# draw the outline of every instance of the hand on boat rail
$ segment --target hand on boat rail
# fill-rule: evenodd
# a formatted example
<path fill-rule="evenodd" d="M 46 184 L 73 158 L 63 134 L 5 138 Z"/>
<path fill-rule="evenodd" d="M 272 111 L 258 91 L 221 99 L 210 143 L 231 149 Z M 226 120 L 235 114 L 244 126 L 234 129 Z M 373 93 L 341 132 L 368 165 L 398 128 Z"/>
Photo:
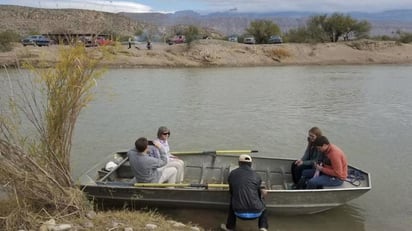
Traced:
<path fill-rule="evenodd" d="M 179 151 L 171 152 L 171 154 L 176 155 L 195 154 L 214 154 L 218 155 L 233 154 L 241 154 L 252 153 L 256 153 L 259 151 L 257 150 L 214 150 L 210 151 Z"/>

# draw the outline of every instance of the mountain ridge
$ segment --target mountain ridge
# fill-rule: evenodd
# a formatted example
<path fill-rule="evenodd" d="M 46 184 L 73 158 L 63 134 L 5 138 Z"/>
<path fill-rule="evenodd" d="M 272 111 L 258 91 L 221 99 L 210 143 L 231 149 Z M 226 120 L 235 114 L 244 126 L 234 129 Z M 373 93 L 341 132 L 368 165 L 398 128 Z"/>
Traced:
<path fill-rule="evenodd" d="M 33 33 L 58 33 L 65 32 L 78 33 L 110 31 L 121 35 L 128 36 L 132 35 L 139 30 L 148 31 L 148 33 L 159 35 L 172 32 L 174 27 L 180 25 L 193 25 L 203 28 L 207 28 L 222 35 L 243 34 L 245 30 L 250 24 L 251 21 L 258 19 L 264 19 L 273 20 L 281 29 L 283 33 L 301 26 L 305 26 L 307 18 L 318 13 L 306 11 L 304 12 L 290 11 L 286 12 L 246 13 L 241 13 L 232 11 L 228 12 L 215 12 L 204 15 L 194 11 L 188 10 L 171 13 L 130 13 L 122 12 L 117 14 L 98 11 L 71 9 L 49 9 L 28 7 L 9 5 L 0 5 L 0 28 L 5 29 L 15 30 L 23 35 Z M 400 10 L 393 10 L 376 13 L 352 12 L 347 14 L 358 20 L 368 20 L 372 26 L 371 35 L 394 35 L 397 31 L 412 32 L 412 10 L 406 9 Z"/>
<path fill-rule="evenodd" d="M 215 12 L 203 15 L 196 12 L 187 10 L 185 11 L 179 11 L 172 14 L 170 13 L 157 17 L 152 16 L 157 13 L 148 13 L 140 14 L 123 12 L 118 13 L 137 20 L 142 20 L 158 25 L 188 24 L 188 23 L 203 27 L 209 27 L 219 31 L 224 31 L 226 35 L 235 34 L 240 34 L 244 33 L 244 29 L 248 27 L 251 21 L 258 19 L 262 19 L 273 20 L 280 27 L 283 32 L 305 25 L 308 18 L 314 15 L 321 15 L 324 13 L 319 13 L 307 11 L 301 12 L 296 11 L 280 12 L 267 12 L 263 13 L 249 12 L 251 13 L 244 12 L 240 13 L 236 12 Z M 375 13 L 355 12 L 345 13 L 353 18 L 359 20 L 367 20 L 372 24 L 371 36 L 382 35 L 392 35 L 397 31 L 412 32 L 412 10 L 406 9 L 400 10 L 392 10 Z"/>

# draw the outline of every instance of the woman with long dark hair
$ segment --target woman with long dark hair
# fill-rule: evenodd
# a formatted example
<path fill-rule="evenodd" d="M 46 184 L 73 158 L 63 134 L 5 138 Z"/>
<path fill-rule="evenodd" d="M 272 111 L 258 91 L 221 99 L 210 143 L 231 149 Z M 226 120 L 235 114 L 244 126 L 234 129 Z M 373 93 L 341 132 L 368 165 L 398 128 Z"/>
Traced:
<path fill-rule="evenodd" d="M 315 164 L 322 160 L 322 153 L 315 147 L 313 142 L 317 139 L 315 138 L 322 136 L 322 134 L 321 130 L 317 127 L 312 127 L 310 130 L 309 128 L 307 140 L 308 142 L 303 156 L 299 159 L 293 162 L 291 167 L 291 171 L 294 184 L 297 185 L 302 175 L 303 170 L 307 169 L 311 169 L 314 168 Z"/>

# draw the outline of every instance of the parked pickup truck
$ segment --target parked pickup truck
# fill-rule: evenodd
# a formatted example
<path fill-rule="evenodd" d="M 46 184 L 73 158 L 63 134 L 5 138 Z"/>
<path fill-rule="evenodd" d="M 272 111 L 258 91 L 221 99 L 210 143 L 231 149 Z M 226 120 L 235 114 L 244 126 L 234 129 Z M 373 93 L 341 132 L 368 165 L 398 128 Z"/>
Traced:
<path fill-rule="evenodd" d="M 50 39 L 42 35 L 31 35 L 21 40 L 22 45 L 25 46 L 30 45 L 42 47 L 40 46 L 49 46 L 50 42 Z"/>

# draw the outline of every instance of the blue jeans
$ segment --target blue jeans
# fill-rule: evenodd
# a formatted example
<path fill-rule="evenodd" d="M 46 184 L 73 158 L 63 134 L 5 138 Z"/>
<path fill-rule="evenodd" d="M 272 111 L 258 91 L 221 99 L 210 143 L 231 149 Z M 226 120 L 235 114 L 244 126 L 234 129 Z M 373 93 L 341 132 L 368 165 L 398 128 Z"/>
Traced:
<path fill-rule="evenodd" d="M 226 228 L 229 229 L 234 230 L 236 226 L 236 220 L 237 216 L 236 216 L 231 203 L 230 203 L 227 220 L 226 224 Z M 263 210 L 261 215 L 258 218 L 258 226 L 260 230 L 260 228 L 264 228 L 268 229 L 268 221 L 267 214 L 266 210 Z M 242 219 L 241 217 L 240 219 Z"/>
<path fill-rule="evenodd" d="M 306 185 L 306 189 L 316 189 L 321 188 L 324 186 L 339 186 L 343 184 L 343 180 L 341 180 L 338 178 L 320 173 L 321 174 L 317 177 L 313 177 L 314 173 L 315 173 L 315 169 L 311 169 L 307 170 L 303 170 L 302 177 L 305 177 L 307 180 Z"/>

